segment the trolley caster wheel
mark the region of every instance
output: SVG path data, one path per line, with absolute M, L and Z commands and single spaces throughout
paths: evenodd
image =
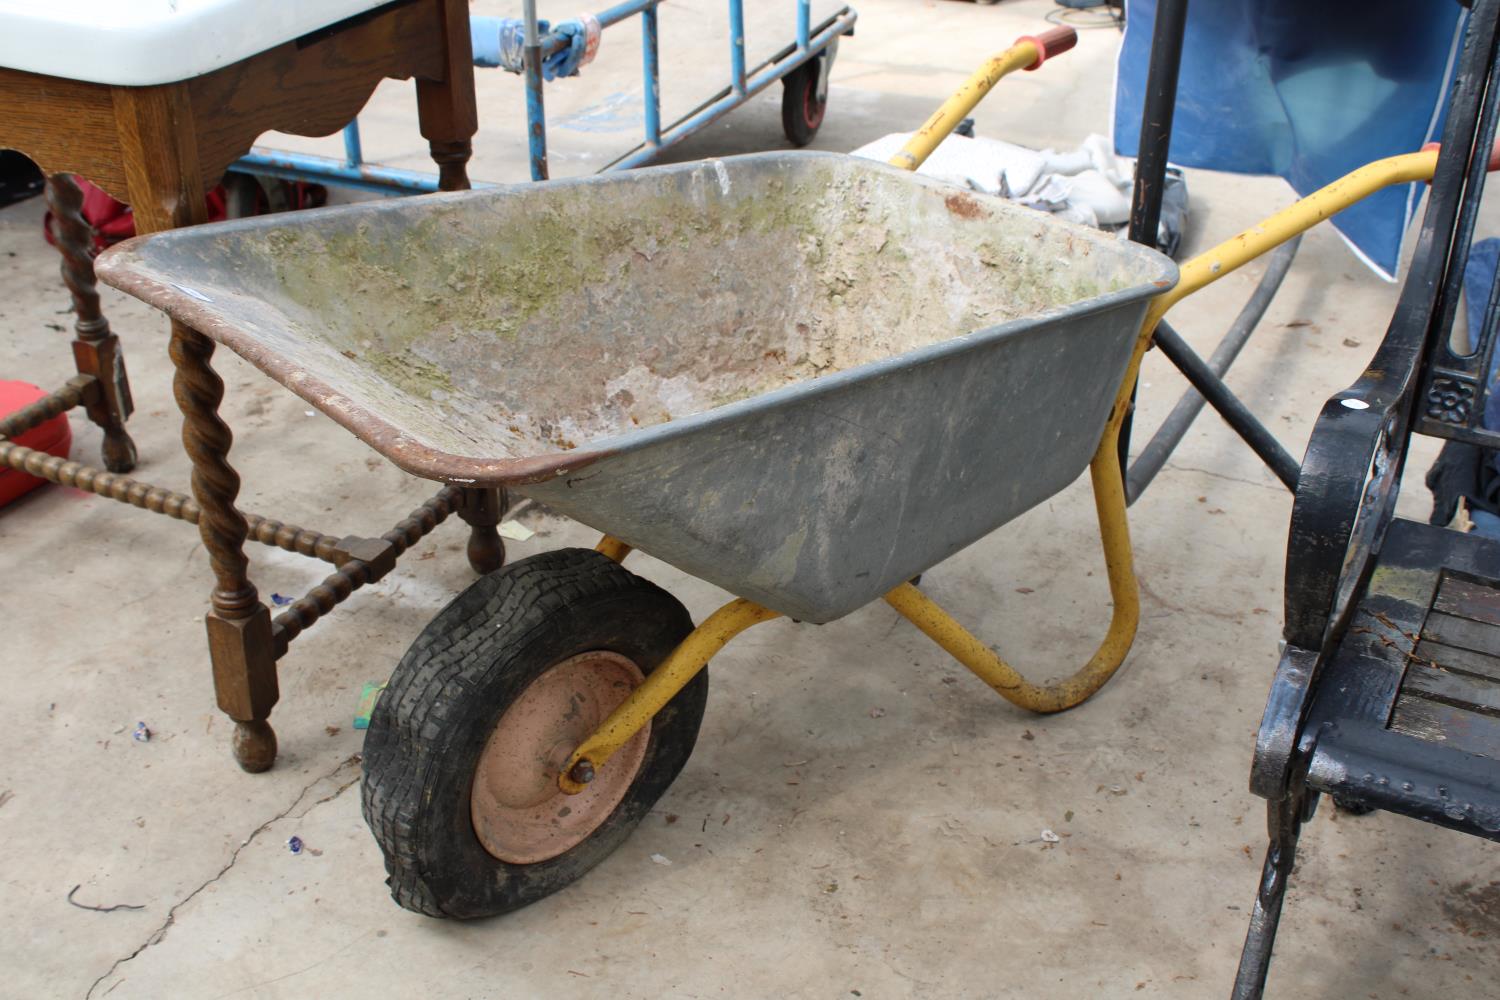
M 824 55 L 809 61 L 783 78 L 782 111 L 783 130 L 788 140 L 797 147 L 806 146 L 813 140 L 825 116 L 827 103 L 826 81 L 823 71 L 824 62 L 828 57 Z
M 566 887 L 618 847 L 675 779 L 692 751 L 707 701 L 707 671 L 701 672 L 637 735 L 599 769 L 597 778 L 579 795 L 564 795 L 557 786 L 558 773 L 578 744 L 693 630 L 691 616 L 672 595 L 590 549 L 563 549 L 522 559 L 476 581 L 429 623 L 396 668 L 372 713 L 364 745 L 362 811 L 384 855 L 392 895 L 402 907 L 433 916 L 476 918 L 512 911 Z

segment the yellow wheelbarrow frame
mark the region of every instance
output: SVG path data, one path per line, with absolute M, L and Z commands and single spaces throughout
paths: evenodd
M 1055 684 L 1039 685 L 1029 680 L 909 582 L 883 595 L 886 602 L 1013 705 L 1035 712 L 1053 714 L 1076 706 L 1098 691 L 1122 664 L 1133 643 L 1139 623 L 1139 593 L 1135 572 L 1117 444 L 1141 363 L 1158 323 L 1175 303 L 1277 247 L 1365 197 L 1388 186 L 1432 179 L 1438 153 L 1433 149 L 1387 158 L 1364 166 L 1181 265 L 1178 285 L 1152 300 L 1089 469 L 1113 606 L 1109 629 L 1091 658 L 1072 675 Z M 710 614 L 575 750 L 559 773 L 558 785 L 565 793 L 578 794 L 592 781 L 598 769 L 678 693 L 735 636 L 753 625 L 780 617 L 780 613 L 739 597 Z M 1000 78 L 1018 69 L 1035 69 L 1049 56 L 1072 47 L 1075 36 L 1070 28 L 1023 38 L 980 68 L 945 102 L 888 163 L 902 169 L 915 170 Z M 619 563 L 630 553 L 630 545 L 606 535 L 596 549 Z

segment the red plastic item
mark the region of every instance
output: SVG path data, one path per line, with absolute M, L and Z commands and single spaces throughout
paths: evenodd
M 93 253 L 98 253 L 118 242 L 136 235 L 132 209 L 82 177 L 74 177 L 83 197 L 81 214 L 93 229 Z M 220 185 L 208 192 L 206 199 L 208 221 L 215 222 L 227 218 L 224 186 Z M 44 217 L 44 235 L 48 242 L 56 245 L 52 229 L 52 214 L 49 210 Z
M 71 445 L 71 430 L 66 413 L 56 416 L 14 438 L 16 444 L 66 459 Z M 0 415 L 8 415 L 46 396 L 44 391 L 26 382 L 0 380 Z M 45 484 L 46 480 L 12 469 L 0 469 L 0 507 L 7 505 L 27 493 Z
M 1498 139 L 1492 147 L 1490 156 L 1487 165 L 1487 172 L 1494 172 L 1500 169 L 1500 139 Z M 1436 142 L 1430 142 L 1422 147 L 1421 151 L 1424 152 L 1431 150 L 1440 150 L 1440 144 Z
M 74 177 L 83 198 L 81 214 L 93 229 L 92 252 L 97 254 L 118 242 L 137 235 L 132 209 L 82 177 Z M 319 208 L 326 203 L 327 193 L 323 186 L 302 181 L 292 182 L 282 181 L 280 193 L 287 209 Z M 209 191 L 205 198 L 208 222 L 222 221 L 228 217 L 228 197 L 224 185 L 220 184 Z M 264 214 L 272 209 L 264 192 L 258 191 L 253 214 Z M 48 242 L 55 245 L 52 214 L 49 210 L 44 217 L 44 235 Z
M 1072 27 L 1060 26 L 1035 35 L 1025 35 L 1017 39 L 1017 43 L 1024 41 L 1032 41 L 1038 53 L 1037 60 L 1024 68 L 1028 71 L 1033 71 L 1041 67 L 1046 60 L 1061 54 L 1075 47 L 1077 40 L 1077 33 Z

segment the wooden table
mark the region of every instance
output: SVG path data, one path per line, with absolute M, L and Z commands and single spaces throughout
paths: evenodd
M 82 196 L 69 174 L 81 175 L 132 206 L 138 233 L 148 233 L 206 221 L 205 193 L 261 134 L 272 129 L 306 136 L 328 135 L 350 122 L 383 78 L 415 79 L 421 134 L 427 139 L 444 191 L 469 188 L 466 167 L 477 126 L 467 7 L 462 0 L 397 0 L 293 38 L 203 74 L 163 83 L 120 84 L 0 67 L 0 146 L 25 152 L 45 171 L 64 277 L 76 309 L 74 353 L 78 374 L 56 393 L 0 421 L 0 461 L 10 467 L 199 525 L 216 580 L 206 621 L 218 705 L 235 723 L 233 754 L 246 771 L 265 771 L 275 762 L 276 738 L 267 718 L 278 697 L 276 662 L 293 638 L 356 589 L 388 573 L 399 555 L 453 512 L 470 524 L 469 560 L 482 573 L 499 567 L 505 556 L 496 528 L 505 501 L 499 491 L 446 488 L 380 538 L 336 537 L 237 510 L 239 477 L 227 460 L 233 434 L 218 414 L 224 385 L 211 366 L 212 341 L 182 323 L 171 323 L 170 354 L 175 367 L 174 393 L 184 418 L 183 439 L 192 467 L 192 497 L 130 479 L 137 453 L 124 425 L 133 407 L 120 344 L 100 309 L 92 262 L 90 227 L 80 214 Z M 331 562 L 337 569 L 274 620 L 249 579 L 246 538 Z M 103 471 L 20 447 L 8 439 L 58 413 L 81 406 L 104 433 Z

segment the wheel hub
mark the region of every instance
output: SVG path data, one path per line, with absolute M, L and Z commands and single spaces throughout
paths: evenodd
M 616 753 L 580 795 L 565 795 L 558 789 L 557 776 L 574 751 L 645 678 L 632 660 L 610 651 L 590 651 L 559 662 L 533 681 L 505 711 L 488 738 L 475 772 L 471 794 L 471 816 L 476 834 L 487 852 L 503 862 L 527 864 L 555 858 L 583 841 L 614 812 L 639 772 L 649 740 L 649 723 Z

